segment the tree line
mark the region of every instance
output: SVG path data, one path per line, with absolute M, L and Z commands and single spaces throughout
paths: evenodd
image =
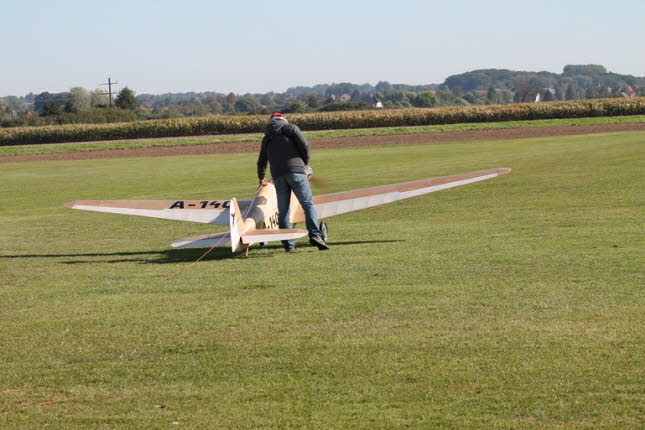
M 0 125 L 5 126 L 40 125 L 72 123 L 100 123 L 211 115 L 267 114 L 276 111 L 295 113 L 373 109 L 390 109 L 414 107 L 432 107 L 460 105 L 502 104 L 524 102 L 639 96 L 645 94 L 645 78 L 610 73 L 601 65 L 567 65 L 561 74 L 546 72 L 529 72 L 494 69 L 477 70 L 448 77 L 443 84 L 415 85 L 397 84 L 381 81 L 375 85 L 365 84 L 339 83 L 294 87 L 282 93 L 244 94 L 209 92 L 168 93 L 159 95 L 147 94 L 136 95 L 129 87 L 123 88 L 116 97 L 113 107 L 109 107 L 108 94 L 99 89 L 92 91 L 79 87 L 71 88 L 68 92 L 31 94 L 23 97 L 10 96 L 0 98 Z

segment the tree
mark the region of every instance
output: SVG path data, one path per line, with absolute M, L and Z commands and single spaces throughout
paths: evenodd
M 324 94 L 327 96 L 336 95 L 334 96 L 339 97 L 344 94 L 351 94 L 356 86 L 357 85 L 345 82 L 343 83 L 337 83 L 339 84 L 334 83 L 327 88 Z
M 119 92 L 115 100 L 115 105 L 122 109 L 135 110 L 139 105 L 134 92 L 126 86 Z
M 7 96 L 2 98 L 9 108 L 17 113 L 24 112 L 30 110 L 27 104 L 28 102 L 27 97 Z
M 206 106 L 208 107 L 209 112 L 217 114 L 221 114 L 223 112 L 223 108 L 217 97 L 211 96 L 207 98 L 207 102 Z
M 91 93 L 91 106 L 95 108 L 100 108 L 107 107 L 109 103 L 108 95 L 101 89 L 97 89 Z
M 315 109 L 317 109 L 321 104 L 320 98 L 319 96 L 315 94 L 311 94 L 307 99 L 307 104 L 310 108 Z
M 43 105 L 40 110 L 40 115 L 44 117 L 45 116 L 53 116 L 61 114 L 63 111 L 60 104 L 52 102 Z
M 426 107 L 424 108 L 434 107 L 439 105 L 439 99 L 435 95 L 430 92 L 422 92 L 411 99 L 411 104 L 415 107 Z
M 256 114 L 261 113 L 262 109 L 262 106 L 256 98 L 249 95 L 246 95 L 241 97 L 236 101 L 234 105 L 236 111 L 241 112 Z
M 603 65 L 595 65 L 591 64 L 589 65 L 569 65 L 565 66 L 563 70 L 563 74 L 568 75 L 600 75 L 608 73 L 606 69 Z
M 261 104 L 267 108 L 269 110 L 273 110 L 275 103 L 274 98 L 272 93 L 269 93 L 262 95 L 259 100 Z
M 496 104 L 500 102 L 500 98 L 494 86 L 490 86 L 487 92 L 486 98 L 488 104 Z
M 444 105 L 448 105 L 455 104 L 457 99 L 449 88 L 447 86 L 437 91 L 435 95 L 437 96 L 440 101 L 440 104 Z
M 600 92 L 600 87 L 596 86 L 591 86 L 586 89 L 585 94 L 585 98 L 588 99 L 592 99 L 599 98 L 601 97 Z
M 469 92 L 465 94 L 464 94 L 462 98 L 464 100 L 468 103 L 471 104 L 483 104 L 482 100 L 473 92 Z
M 75 113 L 90 109 L 92 104 L 92 99 L 90 93 L 82 87 L 75 87 L 70 89 L 69 97 L 65 105 L 65 111 Z
M 57 104 L 62 109 L 69 97 L 69 93 L 53 93 L 44 92 L 39 94 L 34 97 L 34 110 L 40 112 L 45 105 L 52 104 Z
M 15 115 L 15 113 L 10 107 L 8 102 L 7 102 L 2 98 L 0 98 L 0 121 L 5 121 L 9 120 L 14 119 Z
M 288 106 L 285 110 L 285 113 L 299 113 L 306 112 L 307 110 L 307 106 L 303 101 L 299 100 L 296 100 L 291 103 Z
M 389 82 L 385 81 L 382 81 L 378 82 L 375 88 L 376 91 L 381 92 L 389 91 L 392 89 L 392 85 Z
M 570 84 L 569 86 L 568 84 L 565 94 L 565 99 L 568 100 L 573 100 L 578 98 L 577 96 L 577 92 L 575 88 L 574 84 Z
M 397 90 L 393 91 L 384 93 L 384 101 L 383 99 L 384 106 L 386 101 L 392 103 L 391 105 L 389 104 L 386 106 L 399 107 L 410 107 L 411 105 L 409 97 L 402 91 Z M 413 98 L 417 96 L 413 93 L 412 93 Z
M 232 92 L 230 92 L 226 97 L 226 101 L 228 105 L 232 106 L 236 103 L 238 99 L 236 95 Z

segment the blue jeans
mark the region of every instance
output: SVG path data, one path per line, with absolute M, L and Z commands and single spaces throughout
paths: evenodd
M 306 227 L 309 232 L 309 236 L 323 236 L 318 227 L 318 222 L 312 194 L 308 180 L 306 175 L 301 173 L 287 173 L 273 179 L 276 191 L 278 207 L 278 222 L 280 228 L 291 228 L 290 217 L 290 204 L 291 192 L 293 191 L 303 209 L 306 223 Z M 295 247 L 295 242 L 292 240 L 282 242 L 285 249 L 291 249 Z

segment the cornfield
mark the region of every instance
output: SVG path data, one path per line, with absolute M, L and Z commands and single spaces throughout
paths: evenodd
M 634 115 L 645 114 L 645 97 L 629 99 L 605 99 L 506 105 L 486 105 L 437 108 L 421 108 L 314 113 L 289 115 L 289 120 L 304 130 L 344 129 L 431 125 L 483 122 L 514 121 L 544 119 Z M 215 116 L 130 122 L 126 123 L 62 125 L 56 126 L 8 128 L 0 129 L 0 145 L 9 145 L 129 139 L 247 133 L 262 132 L 267 124 L 267 115 L 247 116 Z

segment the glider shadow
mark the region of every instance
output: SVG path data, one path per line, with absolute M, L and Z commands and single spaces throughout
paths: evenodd
M 0 255 L 0 259 L 35 258 L 79 258 L 59 262 L 63 264 L 76 264 L 109 263 L 113 264 L 122 263 L 157 264 L 180 263 L 192 263 L 204 254 L 209 248 L 195 248 L 175 249 L 171 248 L 157 251 L 147 251 L 83 253 L 61 254 L 32 254 L 10 255 Z M 251 248 L 249 256 L 245 257 L 243 253 L 232 253 L 229 248 L 218 248 L 214 249 L 200 261 L 210 261 L 232 259 L 243 259 L 270 258 L 283 253 L 283 247 L 277 244 Z M 329 242 L 331 247 L 368 244 L 401 242 L 401 240 L 374 240 L 372 241 L 349 241 Z M 306 243 L 296 248 L 303 252 L 318 252 L 315 248 Z M 95 257 L 109 257 L 104 259 L 99 259 Z M 271 252 L 262 252 L 266 250 Z

